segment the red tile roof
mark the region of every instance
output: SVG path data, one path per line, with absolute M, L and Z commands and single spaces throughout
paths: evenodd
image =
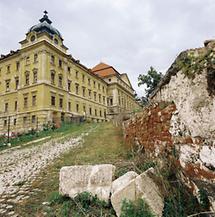
M 100 63 L 91 69 L 93 71 L 91 72 L 101 77 L 107 77 L 105 76 L 115 75 L 119 74 L 113 67 L 107 64 L 100 62 L 102 63 Z

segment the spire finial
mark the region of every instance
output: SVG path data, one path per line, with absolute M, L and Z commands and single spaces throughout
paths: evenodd
M 41 23 L 45 21 L 49 24 L 53 23 L 52 22 L 48 17 L 47 15 L 48 13 L 46 10 L 42 13 L 44 13 L 43 17 L 39 20 Z

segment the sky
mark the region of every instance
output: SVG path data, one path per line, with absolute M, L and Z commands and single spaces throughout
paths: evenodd
M 60 31 L 64 39 L 64 44 L 69 48 L 68 52 L 78 59 L 85 65 L 90 68 L 101 62 L 104 62 L 112 66 L 121 73 L 127 73 L 135 90 L 139 96 L 144 95 L 144 87 L 138 87 L 138 75 L 147 73 L 148 69 L 152 66 L 157 70 L 164 74 L 181 51 L 191 48 L 202 47 L 205 40 L 215 38 L 215 0 L 108 0 L 22 0 L 0 0 L 0 53 L 5 54 L 12 50 L 20 49 L 19 41 L 23 40 L 29 28 L 38 23 L 43 14 L 44 9 L 48 11 L 48 16 L 53 21 L 52 25 Z

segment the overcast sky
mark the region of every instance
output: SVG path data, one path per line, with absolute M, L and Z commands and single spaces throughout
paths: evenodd
M 48 0 L 0 0 L 0 53 L 6 54 L 11 50 L 20 48 L 18 42 L 24 38 L 25 34 L 32 25 L 37 24 L 42 16 L 45 9 L 49 12 L 48 16 L 53 21 L 52 25 L 58 29 L 63 36 L 65 45 L 69 48 L 70 53 L 88 67 L 90 68 L 102 61 L 113 66 L 120 72 L 128 74 L 134 88 L 140 96 L 143 94 L 143 88 L 137 86 L 137 78 L 140 73 L 146 73 L 150 66 L 154 67 L 158 70 L 164 73 L 166 71 L 180 51 L 190 48 L 200 47 L 206 39 L 215 38 L 215 0 Z

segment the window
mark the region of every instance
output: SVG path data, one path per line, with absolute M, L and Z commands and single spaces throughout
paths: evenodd
M 30 56 L 27 56 L 26 59 L 26 65 L 30 64 Z
M 67 69 L 70 74 L 71 71 L 71 67 L 68 67 Z
M 15 101 L 14 110 L 17 111 L 18 106 L 17 101 Z
M 109 79 L 109 82 L 111 82 L 111 79 Z
M 75 91 L 78 96 L 79 93 L 79 84 L 75 84 Z
M 113 99 L 111 97 L 110 101 L 110 105 L 113 105 Z
M 85 87 L 82 87 L 82 94 L 84 98 L 85 96 Z
M 101 88 L 101 85 L 99 83 L 98 85 L 98 90 L 102 89 Z
M 5 118 L 4 123 L 4 127 L 8 126 L 7 125 L 7 120 Z
M 96 92 L 94 92 L 94 101 L 96 101 Z
M 100 109 L 100 117 L 102 117 L 102 111 Z
M 105 106 L 105 96 L 103 96 L 103 103 Z
M 59 106 L 62 110 L 63 106 L 63 98 L 60 98 L 59 101 Z
M 25 85 L 29 85 L 29 79 L 30 75 L 29 72 L 26 72 L 25 75 Z
M 94 81 L 93 80 L 94 88 L 96 88 L 96 82 Z
M 36 116 L 34 115 L 32 115 L 32 124 L 35 124 L 36 122 Z
M 63 79 L 61 74 L 60 73 L 59 78 L 58 86 L 62 88 L 62 79 Z
M 53 71 L 51 71 L 51 84 L 55 85 L 53 84 L 55 84 L 55 72 Z
M 28 97 L 26 95 L 24 98 L 24 108 L 27 108 L 28 104 Z
M 90 86 L 91 85 L 91 81 L 89 77 L 88 79 L 88 85 Z
M 30 42 L 34 42 L 36 38 L 34 34 L 33 36 L 31 36 L 30 40 L 32 41 Z
M 6 83 L 6 91 L 10 91 L 10 79 L 5 81 Z
M 55 37 L 54 42 L 57 46 L 58 45 L 58 41 Z
M 10 65 L 8 65 L 7 68 L 7 73 L 10 73 Z
M 72 81 L 68 80 L 68 90 L 70 93 L 71 89 L 71 82 Z
M 76 112 L 79 112 L 79 104 L 76 104 Z
M 84 114 L 86 114 L 86 106 L 84 104 L 83 107 Z
M 68 102 L 68 110 L 71 111 L 71 102 Z
M 97 109 L 95 109 L 95 116 L 97 116 Z
M 82 77 L 82 81 L 84 84 L 85 80 L 85 75 L 83 73 Z
M 106 110 L 104 110 L 104 116 L 106 119 Z
M 99 103 L 101 103 L 101 94 L 99 94 Z
M 104 94 L 105 90 L 104 86 L 103 85 L 102 90 Z
M 59 67 L 62 68 L 62 61 L 63 60 L 59 59 Z
M 34 70 L 33 73 L 33 83 L 37 83 L 38 77 L 38 75 L 37 70 Z
M 89 110 L 89 114 L 92 115 L 92 108 L 90 106 Z
M 13 121 L 13 125 L 16 126 L 16 117 Z
M 91 99 L 91 90 L 88 90 L 88 94 L 90 99 Z
M 38 62 L 38 54 L 34 54 L 34 63 Z
M 53 55 L 51 55 L 51 61 L 50 59 L 51 64 L 53 64 L 54 66 L 55 62 L 55 56 Z
M 5 103 L 5 112 L 8 112 L 8 103 Z
M 27 116 L 23 117 L 23 124 L 25 125 L 27 122 L 27 117 L 25 117 Z
M 32 98 L 32 106 L 36 106 L 36 95 L 33 95 Z
M 15 79 L 15 90 L 17 90 L 19 85 L 19 78 L 17 76 Z
M 55 106 L 55 96 L 51 96 L 51 105 L 54 106 Z
M 77 70 L 75 75 L 76 79 L 78 79 L 79 75 L 79 72 Z
M 16 63 L 16 70 L 18 71 L 20 67 L 20 62 L 18 60 Z

